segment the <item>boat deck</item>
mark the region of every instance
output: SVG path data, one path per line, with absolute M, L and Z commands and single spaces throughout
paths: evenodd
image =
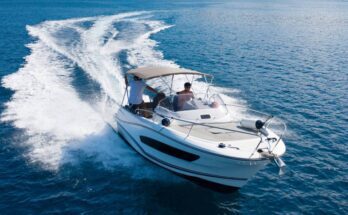
M 252 131 L 248 131 L 239 127 L 239 123 L 235 122 L 229 122 L 227 123 L 214 123 L 206 124 L 209 126 L 199 125 L 187 125 L 182 125 L 173 123 L 171 126 L 172 129 L 179 131 L 190 136 L 207 140 L 212 141 L 236 141 L 260 139 L 257 135 L 257 133 Z
M 261 139 L 256 132 L 251 131 L 240 128 L 238 122 L 230 122 L 226 123 L 212 123 L 206 124 L 207 126 L 197 124 L 191 128 L 192 124 L 181 125 L 175 123 L 171 124 L 169 128 L 178 132 L 182 133 L 187 136 L 184 138 L 191 139 L 191 144 L 194 144 L 199 147 L 213 152 L 227 156 L 245 158 L 249 158 L 251 154 L 255 151 L 255 149 L 260 143 Z M 218 147 L 220 143 L 224 143 L 227 148 L 220 148 Z M 263 144 L 259 145 L 264 147 Z

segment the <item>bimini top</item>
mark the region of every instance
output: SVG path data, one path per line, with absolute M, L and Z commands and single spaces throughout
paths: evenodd
M 181 74 L 200 75 L 206 75 L 210 76 L 210 75 L 196 71 L 182 68 L 164 67 L 148 66 L 150 67 L 141 67 L 134 69 L 128 71 L 127 74 L 130 74 L 138 77 L 142 79 L 149 79 L 162 76 L 175 75 Z

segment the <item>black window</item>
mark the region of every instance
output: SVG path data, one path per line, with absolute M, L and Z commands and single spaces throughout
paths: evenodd
M 164 153 L 175 157 L 184 160 L 189 161 L 193 161 L 199 159 L 199 156 L 173 147 L 156 140 L 148 137 L 142 136 L 140 136 L 141 141 L 147 145 L 155 149 Z

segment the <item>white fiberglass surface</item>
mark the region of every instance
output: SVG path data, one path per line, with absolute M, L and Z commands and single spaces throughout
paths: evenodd
M 161 100 L 158 105 L 170 111 L 175 112 L 179 115 L 184 116 L 186 111 L 191 111 L 195 110 L 194 114 L 195 113 L 199 113 L 204 114 L 204 111 L 213 112 L 211 111 L 218 112 L 218 115 L 226 115 L 228 112 L 226 106 L 224 102 L 219 95 L 215 94 L 211 96 L 207 94 L 197 94 L 197 95 L 181 93 L 176 95 L 171 95 Z

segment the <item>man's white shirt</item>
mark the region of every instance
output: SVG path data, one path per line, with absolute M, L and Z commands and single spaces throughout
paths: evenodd
M 132 104 L 141 104 L 143 100 L 142 95 L 143 97 L 143 93 L 146 86 L 145 82 L 138 80 L 140 81 L 131 81 L 129 85 L 130 87 L 129 103 Z

